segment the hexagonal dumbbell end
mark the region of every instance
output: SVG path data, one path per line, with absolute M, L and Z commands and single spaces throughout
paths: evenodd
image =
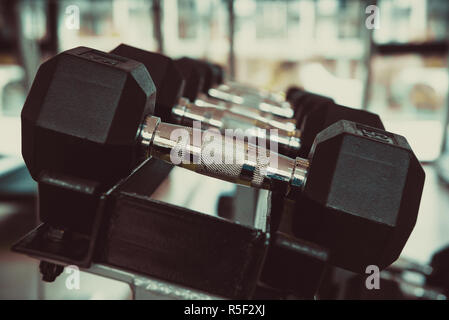
M 199 94 L 201 93 L 204 86 L 205 72 L 203 68 L 198 68 L 196 65 L 196 61 L 186 57 L 184 57 L 177 60 L 175 60 L 175 64 L 181 72 L 183 76 L 186 80 L 186 84 L 184 92 L 184 97 L 188 98 L 190 101 L 194 102 Z
M 290 102 L 294 110 L 294 117 L 296 121 L 298 129 L 300 128 L 306 114 L 307 114 L 316 108 L 320 107 L 323 105 L 333 104 L 335 102 L 331 98 L 313 93 L 306 91 L 300 87 L 294 86 L 290 86 L 286 92 L 286 100 Z
M 380 117 L 376 114 L 363 110 L 355 109 L 335 104 L 332 100 L 328 99 L 327 102 L 320 98 L 316 107 L 312 107 L 309 112 L 305 114 L 300 127 L 301 134 L 301 147 L 300 156 L 306 156 L 308 155 L 317 134 L 329 126 L 340 120 L 346 120 L 359 123 L 383 130 L 385 129 Z M 314 103 L 314 101 L 307 101 L 306 103 Z
M 295 86 L 290 86 L 286 91 L 286 100 L 292 102 L 294 98 L 295 98 L 297 94 L 301 95 L 304 91 L 301 87 Z
M 144 64 L 151 76 L 157 89 L 156 104 L 154 115 L 160 117 L 162 121 L 168 122 L 170 120 L 172 108 L 176 105 L 184 92 L 185 84 L 184 78 L 172 59 L 161 54 L 150 52 L 137 48 L 123 44 L 122 44 L 111 51 L 111 53 L 117 55 L 138 61 Z
M 138 156 L 136 151 L 138 144 L 136 133 L 145 116 L 154 113 L 156 87 L 144 65 L 136 61 L 84 47 L 80 47 L 60 53 L 40 66 L 22 111 L 22 155 L 33 178 L 37 180 L 44 170 L 93 180 L 103 183 L 115 182 L 128 174 L 136 164 Z
M 226 79 L 225 72 L 225 71 L 221 65 L 217 64 L 211 64 L 212 67 L 214 72 L 214 79 L 213 83 L 217 85 L 224 83 L 225 77 Z
M 321 132 L 316 138 L 309 157 L 311 163 L 302 195 L 296 203 L 293 219 L 293 231 L 297 236 L 316 243 L 329 249 L 332 263 L 350 270 L 363 273 L 368 265 L 376 265 L 382 269 L 394 262 L 399 256 L 415 224 L 419 207 L 425 176 L 423 169 L 404 137 L 367 126 L 347 121 L 339 121 Z

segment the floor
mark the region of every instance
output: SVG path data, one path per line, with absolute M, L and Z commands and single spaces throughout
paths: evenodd
M 9 248 L 13 242 L 26 233 L 35 223 L 33 216 L 25 213 L 27 210 L 19 205 L 7 202 L 0 202 L 0 299 L 129 299 L 131 296 L 129 288 L 123 283 L 83 273 L 80 280 L 80 290 L 68 290 L 65 284 L 67 277 L 59 277 L 54 284 L 45 284 L 40 281 L 37 261 L 28 257 L 10 252 Z M 449 244 L 449 188 L 440 182 L 433 166 L 425 165 L 426 181 L 418 220 L 415 228 L 403 252 L 403 256 L 424 263 L 428 262 L 433 253 L 440 248 Z

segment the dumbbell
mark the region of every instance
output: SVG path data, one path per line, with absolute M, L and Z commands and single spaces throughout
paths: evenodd
M 184 57 L 175 61 L 175 65 L 181 72 L 186 81 L 186 85 L 184 93 L 184 97 L 188 98 L 192 102 L 198 105 L 209 106 L 213 105 L 222 109 L 226 109 L 232 112 L 253 118 L 259 121 L 266 122 L 282 129 L 287 128 L 290 130 L 294 130 L 296 122 L 294 120 L 276 116 L 272 113 L 263 111 L 258 108 L 250 107 L 227 101 L 212 98 L 201 92 L 209 90 L 203 88 L 212 86 L 210 78 L 216 78 L 213 75 L 214 66 L 212 64 Z M 204 83 L 210 83 L 207 85 Z
M 353 109 L 338 105 L 330 98 L 304 91 L 303 89 L 293 86 L 287 90 L 285 100 L 289 102 L 293 110 L 296 127 L 303 132 L 309 133 L 303 138 L 302 148 L 303 152 L 302 155 L 307 155 L 309 151 L 312 142 L 317 133 L 329 125 L 341 119 L 345 119 L 366 124 L 384 130 L 384 127 L 377 115 L 370 113 L 366 111 Z M 198 83 L 204 84 L 202 91 L 213 98 L 221 99 L 225 101 L 244 104 L 245 97 L 252 95 L 262 99 L 267 99 L 272 98 L 271 108 L 277 104 L 286 106 L 285 102 L 280 96 L 273 93 L 265 92 L 261 90 L 235 82 L 223 82 L 224 76 L 224 71 L 220 66 L 202 61 L 188 58 L 183 58 L 179 60 L 181 65 L 180 68 L 185 68 L 188 75 L 187 78 L 203 76 L 204 80 Z M 217 102 L 209 99 L 204 96 L 200 98 L 217 105 Z M 266 109 L 264 113 L 266 118 L 272 109 Z M 283 119 L 275 119 L 281 123 Z M 251 107 L 251 102 L 245 104 Z M 197 70 L 196 73 L 192 69 Z
M 286 92 L 285 100 L 290 103 L 294 111 L 294 122 L 300 131 L 309 133 L 308 136 L 312 138 L 302 140 L 306 140 L 302 147 L 304 151 L 303 155 L 307 155 L 312 142 L 317 133 L 329 125 L 341 119 L 344 119 L 366 124 L 384 130 L 384 127 L 378 116 L 372 113 L 362 110 L 353 109 L 336 104 L 331 98 L 305 91 L 301 88 L 296 86 L 290 86 Z M 204 70 L 203 74 L 206 79 L 211 78 L 209 81 L 205 80 L 205 92 L 209 92 L 211 87 L 221 85 L 220 88 L 228 88 L 227 90 L 233 92 L 234 95 L 245 94 L 249 95 L 251 94 L 265 98 L 269 96 L 275 101 L 282 102 L 281 96 L 274 93 L 267 92 L 235 82 L 227 82 L 223 85 L 224 74 L 224 70 L 218 65 L 192 59 L 183 58 L 184 64 L 193 63 L 202 64 Z M 217 89 L 211 89 L 211 93 L 216 93 Z M 213 75 L 208 77 L 209 74 Z M 282 122 L 282 120 L 277 121 Z
M 222 85 L 220 88 L 231 91 L 235 95 L 246 94 L 251 95 L 255 95 L 260 97 L 269 99 L 276 103 L 281 104 L 285 101 L 285 97 L 281 94 L 277 92 L 264 90 L 250 85 L 228 80 L 225 81 L 226 76 L 223 67 L 217 64 L 207 62 L 211 69 L 213 75 L 211 83 L 216 86 Z
M 308 133 L 306 139 L 303 139 L 303 151 L 300 155 L 306 154 L 310 151 L 310 147 L 313 142 L 313 137 L 323 129 L 339 120 L 344 119 L 368 125 L 380 129 L 385 130 L 383 123 L 377 114 L 363 110 L 351 108 L 336 104 L 333 99 L 328 97 L 306 91 L 296 86 L 291 86 L 286 93 L 286 99 L 294 106 L 295 112 L 295 119 L 298 129 L 302 132 Z
M 290 124 L 278 123 L 274 120 L 247 115 L 242 112 L 236 112 L 224 107 L 199 100 L 198 104 L 189 101 L 192 97 L 192 83 L 196 84 L 191 78 L 184 82 L 185 74 L 178 69 L 179 64 L 175 63 L 171 58 L 157 53 L 150 52 L 122 44 L 110 52 L 112 53 L 142 62 L 146 66 L 152 77 L 158 91 L 156 99 L 156 105 L 160 105 L 163 113 L 157 114 L 163 121 L 192 126 L 194 121 L 201 121 L 203 129 L 212 128 L 218 128 L 223 134 L 228 129 L 244 130 L 250 141 L 258 140 L 269 142 L 278 147 L 280 152 L 284 154 L 298 154 L 300 146 L 300 133 Z M 200 83 L 203 79 L 197 78 L 196 83 Z M 272 134 L 271 129 L 276 129 L 276 134 Z M 180 96 L 190 97 L 185 100 Z
M 210 87 L 212 83 L 220 83 L 223 76 L 222 69 L 218 66 L 205 62 L 184 57 L 175 61 L 175 65 L 181 72 L 186 82 L 186 86 L 183 95 L 196 105 L 204 107 L 211 107 L 229 111 L 229 112 L 253 119 L 261 123 L 265 123 L 276 128 L 292 132 L 296 129 L 296 122 L 292 119 L 281 118 L 269 112 L 265 112 L 257 108 L 253 108 L 217 99 L 214 99 L 202 93 L 205 87 Z M 219 69 L 219 72 L 214 72 L 213 69 Z M 219 79 L 211 81 L 210 78 Z M 204 83 L 210 83 L 205 86 Z
M 384 130 L 384 127 L 378 115 L 366 111 L 358 110 L 336 105 L 329 99 L 330 103 L 322 108 L 309 108 L 314 110 L 308 114 L 307 123 L 303 122 L 300 130 L 295 130 L 286 123 L 277 121 L 269 118 L 264 120 L 263 116 L 246 115 L 241 112 L 234 112 L 231 106 L 224 107 L 220 105 L 216 105 L 208 100 L 196 99 L 204 79 L 196 66 L 196 60 L 184 58 L 175 62 L 171 59 L 165 56 L 122 44 L 110 52 L 142 62 L 151 74 L 159 91 L 165 93 L 159 93 L 156 102 L 169 107 L 173 106 L 172 113 L 180 124 L 191 125 L 192 120 L 200 120 L 207 125 L 220 128 L 223 132 L 226 129 L 249 129 L 253 128 L 278 129 L 278 135 L 261 137 L 279 144 L 279 152 L 291 156 L 307 156 L 316 135 L 322 130 L 339 120 L 348 120 L 360 123 Z M 183 93 L 182 95 L 194 103 L 183 100 L 176 102 L 171 98 L 180 95 L 179 82 L 171 79 L 186 79 Z M 314 107 L 316 101 L 305 101 Z M 169 117 L 161 119 L 165 121 L 170 121 Z M 258 132 L 254 132 L 253 136 L 258 136 Z
M 242 148 L 235 148 L 236 156 L 242 156 L 243 163 L 209 163 L 207 151 L 212 145 L 221 146 L 232 141 L 224 139 L 203 140 L 199 146 L 191 142 L 180 143 L 177 135 L 172 135 L 177 129 L 191 137 L 194 133 L 192 129 L 162 122 L 155 114 L 169 115 L 171 110 L 159 110 L 165 105 L 155 104 L 156 89 L 150 75 L 142 63 L 123 57 L 83 47 L 61 52 L 40 66 L 22 111 L 22 154 L 31 175 L 37 182 L 48 171 L 71 177 L 87 180 L 93 185 L 107 187 L 129 174 L 143 158 L 155 157 L 171 163 L 174 155 L 178 155 L 182 161 L 175 164 L 215 178 L 281 192 L 294 201 L 299 197 L 309 199 L 295 214 L 295 223 L 313 228 L 304 236 L 331 251 L 331 263 L 356 272 L 363 272 L 369 263 L 383 268 L 392 263 L 399 255 L 415 224 L 424 180 L 424 172 L 404 137 L 350 121 L 339 121 L 321 132 L 316 138 L 309 157 L 293 159 L 271 152 L 268 165 L 251 159 L 251 145 L 240 141 Z M 60 228 L 73 228 L 77 225 L 68 225 L 65 219 L 59 219 Z M 220 150 L 216 148 L 219 158 L 227 155 Z M 41 219 L 44 223 L 48 218 L 43 210 Z M 187 163 L 185 159 L 198 159 Z M 174 77 L 173 81 L 183 81 Z
M 284 118 L 293 118 L 294 112 L 289 102 L 285 101 L 282 97 L 259 90 L 254 89 L 250 90 L 242 85 L 235 83 L 219 83 L 223 77 L 219 75 L 218 66 L 207 62 L 186 57 L 177 60 L 179 69 L 183 67 L 191 74 L 199 73 L 203 79 L 200 89 L 202 99 L 212 98 L 221 101 L 229 102 L 240 105 Z
M 224 81 L 225 77 L 225 73 L 222 67 L 218 64 L 208 63 L 212 72 L 213 76 L 212 86 L 207 90 L 207 94 L 212 97 L 215 96 L 219 97 L 226 93 L 234 96 L 235 97 L 249 97 L 254 96 L 269 103 L 267 106 L 263 105 L 260 107 L 268 112 L 272 108 L 277 111 L 276 105 L 287 109 L 291 109 L 291 106 L 287 102 L 284 95 L 279 92 L 270 91 L 254 87 L 250 85 L 228 80 Z M 288 110 L 281 110 L 285 113 L 284 116 L 290 118 L 289 114 L 292 113 Z M 239 98 L 230 98 L 234 100 Z
M 203 93 L 209 94 L 208 90 L 212 89 L 211 93 L 219 91 L 233 95 L 234 97 L 243 96 L 254 96 L 257 98 L 265 99 L 269 102 L 276 106 L 286 107 L 289 108 L 288 104 L 285 104 L 285 97 L 280 93 L 266 90 L 238 82 L 226 80 L 225 72 L 222 66 L 202 60 L 192 59 L 193 60 L 207 68 L 209 70 L 205 70 L 206 81 L 204 83 L 205 85 L 203 89 Z
M 292 86 L 287 89 L 286 94 L 286 100 L 290 102 L 296 112 L 294 117 L 297 123 L 300 125 L 304 119 L 305 115 L 317 108 L 323 107 L 335 104 L 334 100 L 329 97 L 316 94 L 306 91 L 298 86 Z
M 177 65 L 182 71 L 185 70 L 188 79 L 201 76 L 205 79 L 201 81 L 192 80 L 195 83 L 200 84 L 204 93 L 208 94 L 208 96 L 200 95 L 201 99 L 217 104 L 220 99 L 228 102 L 243 103 L 244 99 L 240 96 L 249 96 L 254 95 L 261 99 L 272 99 L 272 103 L 286 106 L 288 101 L 294 112 L 294 123 L 300 128 L 306 114 L 318 107 L 327 107 L 319 112 L 323 120 L 327 115 L 331 118 L 337 118 L 331 114 L 334 112 L 338 114 L 346 113 L 350 114 L 352 109 L 341 106 L 336 105 L 332 99 L 307 92 L 296 86 L 290 87 L 286 92 L 285 98 L 278 94 L 261 90 L 253 87 L 234 82 L 223 82 L 224 76 L 224 70 L 218 65 L 199 60 L 188 58 L 183 58 L 176 61 L 181 65 Z M 363 123 L 364 115 L 364 111 L 358 110 L 353 113 L 359 112 L 357 119 L 350 120 Z M 259 115 L 269 117 L 270 112 L 259 111 Z M 280 122 L 293 120 L 293 119 L 275 119 Z M 314 127 L 320 128 L 315 134 L 325 127 L 317 127 L 314 123 Z M 318 120 L 317 116 L 313 116 L 313 120 Z M 193 88 L 189 87 L 190 92 L 194 92 Z M 346 110 L 337 110 L 341 108 L 345 108 Z M 255 108 L 251 108 L 253 113 Z M 381 125 L 379 128 L 385 129 Z M 373 123 L 368 124 L 373 126 Z M 328 122 L 324 120 L 323 123 Z M 265 110 L 270 111 L 270 109 Z

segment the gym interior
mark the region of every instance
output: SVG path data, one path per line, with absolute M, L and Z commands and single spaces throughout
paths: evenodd
M 5 0 L 0 2 L 0 299 L 56 300 L 203 299 L 379 299 L 448 300 L 449 292 L 449 2 L 442 0 L 145 0 Z M 257 165 L 245 164 L 236 175 L 234 167 L 182 166 L 167 162 L 169 134 L 179 125 L 191 128 L 196 119 L 219 131 L 252 127 L 280 130 L 276 175 L 262 175 Z M 129 154 L 147 144 L 146 159 L 129 163 Z M 341 153 L 320 161 L 320 153 L 331 145 Z M 147 98 L 138 112 L 135 105 L 142 95 Z M 130 122 L 145 118 L 141 126 Z M 380 279 L 368 278 L 378 272 Z M 201 82 L 196 88 L 193 78 Z

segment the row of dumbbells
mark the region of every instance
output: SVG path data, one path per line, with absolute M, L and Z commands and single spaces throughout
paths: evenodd
M 105 190 L 130 173 L 144 158 L 153 157 L 172 163 L 171 152 L 179 146 L 172 134 L 174 130 L 184 128 L 193 135 L 191 128 L 193 121 L 200 120 L 204 129 L 215 128 L 222 132 L 226 129 L 249 129 L 257 139 L 268 139 L 279 144 L 275 167 L 268 164 L 264 166 L 249 159 L 248 154 L 252 147 L 251 143 L 243 142 L 244 148 L 233 150 L 244 158 L 243 164 L 211 164 L 201 161 L 203 147 L 190 144 L 185 148 L 183 157 L 200 161 L 175 164 L 208 176 L 272 191 L 272 211 L 279 211 L 272 231 L 307 240 L 327 249 L 332 264 L 363 274 L 368 264 L 384 268 L 398 258 L 415 224 L 424 181 L 424 172 L 406 140 L 401 136 L 385 131 L 378 116 L 368 112 L 339 106 L 330 99 L 295 89 L 288 91 L 286 101 L 277 95 L 231 82 L 223 83 L 223 75 L 219 67 L 187 58 L 175 60 L 165 56 L 121 44 L 109 53 L 82 47 L 63 52 L 45 62 L 39 69 L 22 111 L 22 154 L 32 176 L 37 182 L 44 173 L 55 172 L 94 182 Z M 78 219 L 60 218 L 53 222 L 41 211 L 41 220 L 76 232 L 83 222 Z M 278 129 L 278 134 L 270 135 L 268 129 Z M 229 142 L 224 135 L 222 144 Z
M 372 113 L 340 106 L 334 103 L 332 99 L 313 94 L 294 87 L 290 88 L 286 94 L 286 99 L 278 94 L 260 90 L 234 82 L 223 83 L 224 73 L 220 66 L 188 58 L 173 60 L 159 54 L 147 52 L 125 45 L 121 45 L 112 51 L 112 53 L 138 60 L 144 63 L 150 73 L 160 75 L 160 65 L 167 65 L 166 76 L 171 81 L 169 86 L 163 85 L 167 78 L 152 77 L 159 91 L 157 104 L 161 105 L 164 112 L 159 114 L 162 121 L 171 122 L 175 121 L 183 125 L 191 125 L 193 121 L 201 121 L 204 129 L 211 128 L 218 128 L 223 134 L 225 129 L 246 129 L 257 138 L 263 138 L 275 142 L 278 146 L 280 153 L 294 157 L 298 155 L 307 156 L 314 140 L 318 133 L 332 124 L 340 120 L 349 120 L 384 130 L 384 126 L 378 116 Z M 268 131 L 250 131 L 255 128 L 277 130 L 277 136 L 270 136 Z M 182 78 L 185 82 L 182 89 Z

